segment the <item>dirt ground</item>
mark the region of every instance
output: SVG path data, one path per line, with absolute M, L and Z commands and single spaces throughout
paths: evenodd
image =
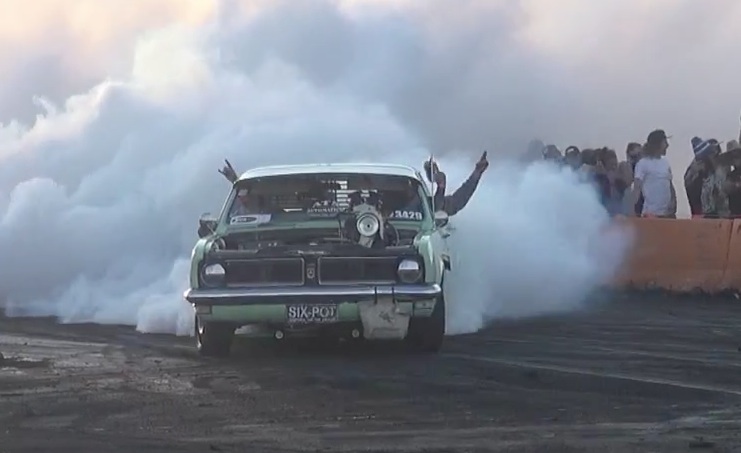
M 356 348 L 296 344 L 248 346 L 238 342 L 230 359 L 202 359 L 196 355 L 193 339 L 140 334 L 127 327 L 87 325 L 59 325 L 48 319 L 0 319 L 0 453 L 11 452 L 338 452 L 630 452 L 741 451 L 741 301 L 714 301 L 653 296 L 613 298 L 581 313 L 495 323 L 478 334 L 448 338 L 441 354 L 416 357 L 390 346 Z

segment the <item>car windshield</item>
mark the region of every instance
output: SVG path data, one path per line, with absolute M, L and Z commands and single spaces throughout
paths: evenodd
M 231 225 L 258 225 L 268 223 L 293 223 L 319 220 L 336 219 L 339 213 L 352 211 L 355 207 L 365 204 L 374 206 L 383 216 L 393 221 L 421 222 L 428 218 L 429 212 L 423 201 L 427 199 L 423 188 L 417 179 L 404 176 L 348 173 L 281 175 L 249 179 L 237 183 L 228 208 L 226 220 Z

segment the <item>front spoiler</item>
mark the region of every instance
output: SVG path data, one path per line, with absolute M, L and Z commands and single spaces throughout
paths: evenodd
M 352 302 L 364 300 L 375 300 L 379 297 L 390 297 L 397 301 L 405 301 L 428 300 L 440 296 L 442 290 L 439 284 L 415 284 L 413 285 L 384 285 L 362 286 L 334 286 L 283 288 L 248 288 L 196 289 L 192 288 L 185 291 L 184 296 L 187 301 L 196 305 L 214 305 L 223 306 L 246 305 L 279 305 L 288 303 L 293 301 L 305 303 L 316 302 Z

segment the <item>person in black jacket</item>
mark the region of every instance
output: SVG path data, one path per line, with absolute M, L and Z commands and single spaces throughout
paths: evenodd
M 694 156 L 684 175 L 684 184 L 692 217 L 703 215 L 703 209 L 701 200 L 702 188 L 704 180 L 709 176 L 714 169 L 713 158 L 719 155 L 721 150 L 717 140 L 703 140 L 699 137 L 695 136 L 691 140 Z
M 436 162 L 426 161 L 424 167 L 427 178 L 437 186 L 434 196 L 435 209 L 445 211 L 450 217 L 461 211 L 467 204 L 470 200 L 475 192 L 481 177 L 488 167 L 487 153 L 485 150 L 468 179 L 451 195 L 445 195 L 446 183 L 446 176 L 438 167 Z

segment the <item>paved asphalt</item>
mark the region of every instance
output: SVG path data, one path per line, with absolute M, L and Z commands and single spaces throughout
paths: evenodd
M 450 337 L 439 355 L 415 356 L 389 345 L 373 347 L 314 346 L 299 344 L 249 346 L 240 341 L 228 360 L 204 359 L 196 355 L 192 338 L 140 334 L 125 326 L 59 325 L 49 319 L 0 319 L 0 419 L 0 453 L 11 452 L 294 452 L 626 452 L 741 451 L 741 300 L 674 299 L 664 296 L 615 297 L 580 313 L 495 323 L 475 335 Z

